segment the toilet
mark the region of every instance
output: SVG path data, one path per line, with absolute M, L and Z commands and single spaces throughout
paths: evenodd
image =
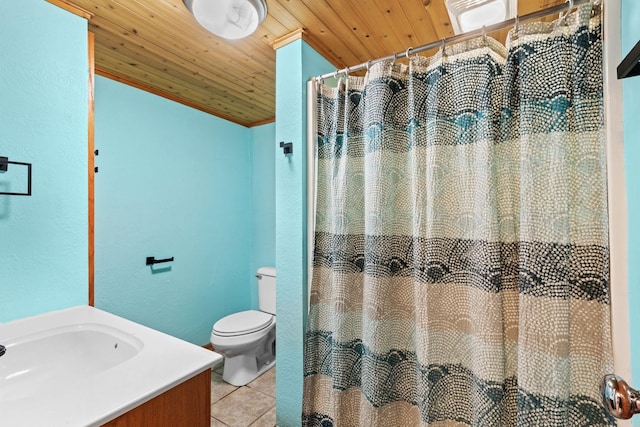
M 275 348 L 276 270 L 272 267 L 262 267 L 257 270 L 258 293 L 259 297 L 259 311 L 251 310 L 234 313 L 219 320 L 213 325 L 210 341 L 215 351 L 224 356 L 224 363 L 223 380 L 235 386 L 243 386 L 250 382 L 275 365 Z

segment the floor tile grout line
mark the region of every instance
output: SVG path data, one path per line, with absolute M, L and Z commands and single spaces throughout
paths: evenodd
M 216 404 L 220 403 L 221 400 L 228 397 L 242 389 L 245 389 L 252 392 L 256 392 L 261 395 L 273 400 L 273 404 L 271 405 L 262 412 L 258 413 L 252 421 L 245 425 L 250 426 L 256 422 L 262 417 L 276 406 L 275 397 L 269 395 L 247 386 L 241 386 L 230 392 L 225 397 L 220 399 L 211 405 L 212 407 Z M 223 423 L 224 426 L 229 426 L 220 420 L 220 419 L 213 415 L 212 414 L 211 417 Z
M 252 427 L 252 426 L 256 425 L 256 424 L 260 419 L 261 418 L 268 412 L 273 408 L 270 408 L 270 409 L 251 423 L 248 427 Z
M 261 415 L 252 422 L 248 427 L 250 427 L 254 425 L 259 420 L 270 411 L 275 408 L 275 405 L 269 408 Z
M 249 388 L 254 391 L 256 391 L 264 395 L 275 399 L 275 396 L 272 395 L 258 388 L 251 387 L 247 386 Z
M 211 405 L 213 405 L 233 393 L 237 391 L 237 389 L 235 390 L 233 390 L 221 396 L 217 399 L 216 400 L 211 402 Z
M 218 402 L 224 398 L 237 391 L 239 389 L 234 389 L 236 390 L 232 390 L 224 394 L 219 397 L 214 401 L 211 402 L 211 406 L 212 405 Z
M 213 416 L 209 417 L 215 420 L 219 423 L 223 425 L 222 426 L 226 427 L 230 427 L 229 426 L 217 418 Z
M 274 405 L 266 409 L 266 411 L 258 416 L 250 425 L 255 424 L 256 420 L 257 421 L 263 416 L 267 413 L 273 408 L 275 407 L 275 403 Z
M 260 376 L 244 386 L 234 386 L 225 382 L 222 378 L 223 372 L 212 371 L 217 375 L 216 381 L 212 380 L 212 388 L 215 387 L 219 390 L 225 390 L 222 395 L 217 396 L 216 400 L 211 402 L 212 412 L 215 405 L 219 405 L 223 399 L 234 399 L 233 394 L 245 388 L 246 392 L 259 393 L 255 396 L 261 396 L 260 400 L 264 399 L 269 399 L 274 403 L 255 415 L 254 420 L 245 420 L 246 426 L 250 427 L 252 426 L 257 427 L 264 424 L 264 422 L 257 424 L 260 419 L 264 417 L 270 412 L 275 410 L 276 405 L 273 387 L 275 387 L 275 371 L 271 374 L 266 374 L 272 376 L 272 378 Z M 225 427 L 230 427 L 230 426 L 212 414 L 210 419 Z M 267 416 L 264 421 L 271 418 L 271 416 Z M 228 388 L 232 388 L 229 392 Z
M 232 394 L 243 388 L 245 388 L 258 393 L 267 397 L 271 398 L 275 400 L 275 396 L 272 395 L 261 390 L 256 388 L 250 387 L 247 384 L 246 386 L 242 386 L 238 387 L 230 392 L 221 397 L 214 402 L 212 402 L 212 406 L 215 403 Z

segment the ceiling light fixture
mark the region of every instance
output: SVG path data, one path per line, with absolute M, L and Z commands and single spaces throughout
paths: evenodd
M 517 9 L 517 0 L 446 0 L 446 6 L 455 34 L 460 34 L 501 22 L 508 19 L 515 17 Z
M 251 35 L 264 20 L 267 15 L 267 6 L 265 0 L 183 0 L 184 3 L 194 16 L 200 25 L 210 32 L 225 39 L 240 39 Z

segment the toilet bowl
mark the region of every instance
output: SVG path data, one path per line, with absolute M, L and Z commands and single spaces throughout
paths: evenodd
M 275 269 L 271 267 L 263 267 L 258 270 L 259 307 L 261 311 L 249 310 L 231 314 L 217 321 L 213 326 L 210 340 L 214 350 L 224 356 L 224 363 L 223 380 L 235 386 L 244 386 L 275 365 Z

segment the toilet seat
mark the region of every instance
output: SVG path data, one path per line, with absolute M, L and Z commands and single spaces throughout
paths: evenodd
M 213 332 L 217 335 L 227 337 L 242 335 L 246 335 L 266 328 L 273 323 L 273 315 L 264 312 L 253 310 L 249 310 L 232 314 L 225 317 L 216 322 L 213 327 Z

